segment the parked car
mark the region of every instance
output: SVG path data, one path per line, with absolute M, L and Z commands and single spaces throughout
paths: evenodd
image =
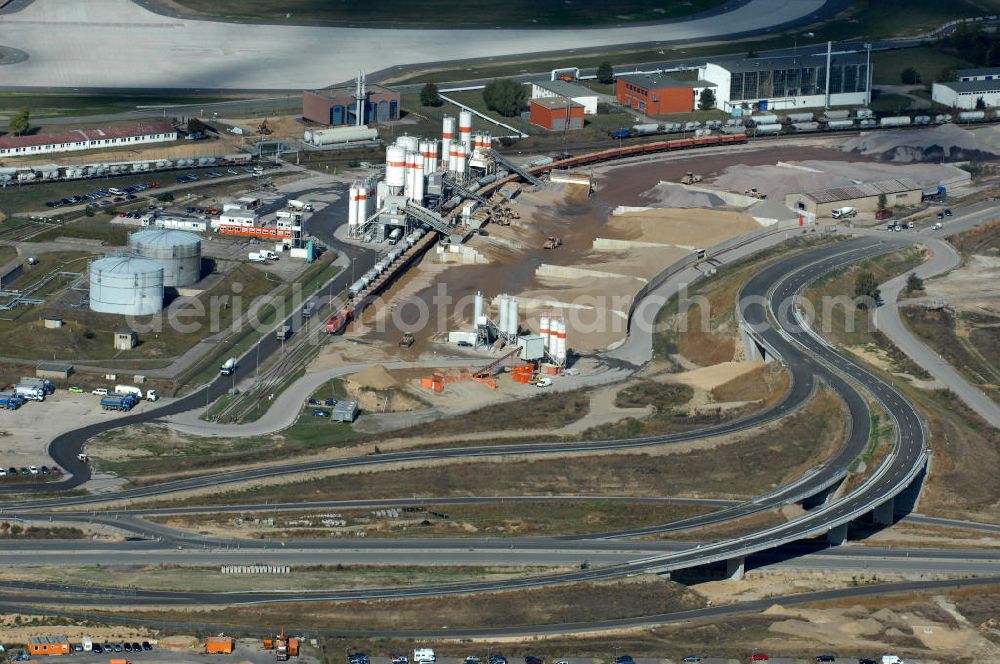
M 506 658 L 501 654 L 491 654 L 488 661 L 488 664 L 507 664 Z
M 312 416 L 317 417 L 329 417 L 329 412 L 325 410 L 317 408 L 312 411 Z
M 618 656 L 615 660 L 616 664 L 635 664 L 634 660 L 631 656 L 627 655 Z
M 144 651 L 150 651 L 153 649 L 151 644 L 147 641 L 143 641 L 141 645 Z
M 33 475 L 37 475 L 39 474 L 39 470 L 36 466 L 32 465 L 30 466 L 29 467 L 30 473 Z
M 539 657 L 531 655 L 527 655 L 524 659 L 525 664 L 544 664 L 543 659 Z
M 750 658 L 750 661 L 769 661 L 769 657 L 764 653 L 759 652 L 757 653 L 753 653 Z
M 5 469 L 1 468 L 0 469 L 0 477 L 4 477 L 7 475 L 7 471 Z
M 933 225 L 932 230 L 939 230 L 943 228 L 943 224 L 939 222 Z
M 694 663 L 701 662 L 702 659 L 701 656 L 695 655 L 691 655 L 684 657 L 682 661 L 686 663 Z
M 235 169 L 233 169 L 231 168 L 226 171 L 228 175 L 237 175 L 240 173 Z
M 52 475 L 56 476 L 61 475 L 61 470 L 56 466 L 52 466 L 51 471 Z
M 48 475 L 50 474 L 50 470 L 48 466 L 43 465 L 40 469 L 42 475 Z
M 130 643 L 126 642 L 123 644 L 123 648 L 125 652 L 132 652 L 132 648 Z M 117 652 L 117 647 L 116 650 Z
M 944 219 L 944 214 L 943 212 L 939 212 L 937 215 L 937 219 L 941 220 Z
M 408 664 L 408 658 L 404 655 L 393 655 L 391 658 L 391 664 Z
M 82 393 L 84 392 L 83 388 L 76 386 L 70 386 L 68 389 L 69 392 L 74 393 Z
M 946 209 L 944 212 L 945 216 L 948 217 L 954 216 L 951 209 Z
M 104 396 L 108 395 L 108 389 L 106 388 L 97 388 L 93 390 L 92 389 L 92 394 L 100 396 Z
M 100 643 L 93 643 L 92 648 L 92 652 L 99 654 L 103 653 L 103 649 Z
M 467 341 L 462 340 L 457 342 L 458 347 L 471 347 L 474 345 L 473 344 Z
M 141 652 L 142 650 L 142 646 L 137 642 L 132 642 L 132 648 L 133 652 Z
M 121 643 L 117 643 L 113 645 L 113 648 L 114 652 L 119 653 L 123 651 L 123 647 Z
M 876 660 L 869 658 L 863 657 L 858 659 L 858 664 L 877 664 Z
M 831 654 L 822 654 L 815 657 L 815 662 L 836 662 L 836 656 Z

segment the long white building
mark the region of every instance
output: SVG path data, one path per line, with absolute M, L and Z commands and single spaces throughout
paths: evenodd
M 5 136 L 0 139 L 0 157 L 18 157 L 121 146 L 130 146 L 151 143 L 174 141 L 179 137 L 177 131 L 170 122 L 162 121 L 135 125 L 97 129 L 76 129 L 58 133 L 21 136 Z
M 870 69 L 863 54 L 838 54 L 832 56 L 829 67 L 830 86 L 827 91 L 827 55 L 812 55 L 750 58 L 725 58 L 712 60 L 700 69 L 699 78 L 715 84 L 716 107 L 727 112 L 738 107 L 747 110 L 790 110 L 801 108 L 865 105 L 869 100 Z
M 983 107 L 990 108 L 1000 107 L 1000 74 L 995 78 L 986 78 L 964 79 L 956 81 L 934 82 L 932 88 L 932 98 L 934 102 L 954 109 L 967 110 L 975 110 L 981 99 Z

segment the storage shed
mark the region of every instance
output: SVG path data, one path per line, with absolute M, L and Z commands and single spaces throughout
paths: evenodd
M 205 642 L 205 652 L 208 654 L 232 654 L 235 648 L 234 639 L 231 637 L 225 637 L 217 636 L 207 638 Z
M 73 365 L 53 362 L 39 362 L 36 366 L 36 377 L 54 379 L 67 379 L 73 373 L 74 369 Z
M 549 130 L 557 131 L 582 129 L 584 125 L 584 105 L 563 98 L 551 97 L 546 98 L 532 99 L 530 103 L 530 119 L 531 123 Z
M 114 332 L 114 350 L 130 350 L 138 344 L 138 336 L 135 331 L 128 329 L 121 329 Z
M 67 637 L 63 636 L 41 636 L 39 637 L 29 637 L 28 650 L 30 655 L 66 655 L 71 653 L 71 645 Z
M 843 207 L 853 207 L 860 211 L 875 212 L 878 208 L 879 196 L 885 195 L 888 208 L 903 205 L 914 205 L 920 203 L 923 189 L 920 184 L 910 178 L 900 178 L 820 190 L 809 192 L 788 194 L 785 198 L 785 205 L 793 210 L 809 212 L 819 216 L 829 216 L 833 210 Z
M 357 401 L 346 401 L 338 400 L 332 408 L 331 417 L 331 421 L 352 423 L 357 417 L 359 410 Z

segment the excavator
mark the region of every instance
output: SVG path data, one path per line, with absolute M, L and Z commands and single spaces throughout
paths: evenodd
M 702 176 L 689 171 L 681 178 L 680 183 L 684 185 L 689 185 L 697 183 L 702 181 Z

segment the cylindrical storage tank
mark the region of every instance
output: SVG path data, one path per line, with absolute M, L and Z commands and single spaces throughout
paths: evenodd
M 413 170 L 415 155 L 415 153 L 410 152 L 406 152 L 404 163 L 404 182 L 403 193 L 408 198 L 412 197 L 411 193 L 413 185 Z
M 913 117 L 913 124 L 918 125 L 929 125 L 931 121 L 930 116 L 922 115 Z
M 474 306 L 473 323 L 475 327 L 485 323 L 484 304 L 484 299 L 481 291 L 476 291 L 474 298 Z
M 782 124 L 764 124 L 762 125 L 758 125 L 755 129 L 756 135 L 764 135 L 777 134 L 781 132 L 782 128 Z
M 405 186 L 406 155 L 405 151 L 401 146 L 392 145 L 387 147 L 386 154 L 386 172 L 385 181 L 388 186 L 400 191 Z
M 404 135 L 397 137 L 396 144 L 408 152 L 417 152 L 419 148 L 419 137 L 407 135 Z
M 411 190 L 411 198 L 420 205 L 424 199 L 425 185 L 424 165 L 421 157 L 418 153 L 415 158 L 413 173 L 413 182 Z
M 540 335 L 546 348 L 547 348 L 549 336 L 550 336 L 550 318 L 547 314 L 543 314 L 540 318 Z
M 850 111 L 846 110 L 829 110 L 824 113 L 824 118 L 828 120 L 847 119 L 850 117 Z
M 163 268 L 163 286 L 168 287 L 185 287 L 195 284 L 201 278 L 201 239 L 195 234 L 185 231 L 165 229 L 150 229 L 134 233 L 129 236 L 128 245 L 131 251 L 138 256 L 157 261 Z
M 811 122 L 814 118 L 814 114 L 810 112 L 804 112 L 802 113 L 793 113 L 786 116 L 789 122 L 792 123 Z
M 139 316 L 159 313 L 163 308 L 164 268 L 159 262 L 147 258 L 118 256 L 109 256 L 90 263 L 89 274 L 90 287 L 89 296 L 91 310 L 96 312 Z
M 986 116 L 984 111 L 968 111 L 959 113 L 959 122 L 977 122 L 984 121 Z
M 508 305 L 507 325 L 508 323 L 507 333 L 512 336 L 517 335 L 519 328 L 518 299 L 512 295 L 508 300 Z
M 472 113 L 468 111 L 464 110 L 460 112 L 459 119 L 459 134 L 460 142 L 467 150 L 471 150 L 472 144 Z
M 436 141 L 429 140 L 421 143 L 421 147 L 420 149 L 423 160 L 423 167 L 425 172 L 432 172 L 437 169 L 438 157 L 438 145 Z
M 879 127 L 892 127 L 909 126 L 911 123 L 911 118 L 908 116 L 892 116 L 879 119 Z
M 550 317 L 550 331 L 546 346 L 546 350 L 550 357 L 555 358 L 557 351 L 557 341 L 558 337 L 557 333 L 559 322 L 561 319 L 557 317 Z
M 779 122 L 778 116 L 773 114 L 764 114 L 760 115 L 756 115 L 751 117 L 752 122 L 757 125 L 768 124 L 774 124 Z
M 497 301 L 498 305 L 498 332 L 505 335 L 508 328 L 508 317 L 509 311 L 507 303 L 507 295 L 500 295 Z
M 441 157 L 445 164 L 446 169 L 452 144 L 456 139 L 456 119 L 452 116 L 443 116 L 442 125 Z
M 466 149 L 461 143 L 453 147 L 455 158 L 454 171 L 457 173 L 464 174 L 467 169 L 467 153 Z
M 489 134 L 476 134 L 474 141 L 474 148 L 480 150 L 488 150 L 491 146 L 491 138 Z
M 565 364 L 567 358 L 566 331 L 566 323 L 564 319 L 559 320 L 557 334 L 556 359 L 558 364 L 563 365 Z
M 345 126 L 326 129 L 317 129 L 312 131 L 312 143 L 318 146 L 340 143 L 344 143 L 360 141 L 370 141 L 378 138 L 378 133 L 376 129 L 363 126 Z
M 382 209 L 386 196 L 387 192 L 387 186 L 384 180 L 379 180 L 376 185 L 376 205 L 375 209 Z
M 854 128 L 854 120 L 847 120 L 833 120 L 827 123 L 827 128 L 830 130 L 846 130 Z
M 357 224 L 364 224 L 369 216 L 370 208 L 368 199 L 369 197 L 369 193 L 364 185 L 360 185 L 357 190 L 356 195 L 356 206 Z
M 811 132 L 819 130 L 819 124 L 816 122 L 796 122 L 791 125 L 793 129 L 797 132 Z
M 358 188 L 356 185 L 352 185 L 349 190 L 348 197 L 348 221 L 351 231 L 358 224 L 357 209 L 357 194 Z
M 876 127 L 877 123 L 875 119 L 867 118 L 869 119 L 863 119 L 859 121 L 859 128 L 864 129 L 868 129 Z
M 633 126 L 633 131 L 637 133 L 644 134 L 650 134 L 658 132 L 660 129 L 660 125 L 657 123 L 646 123 L 644 124 L 637 124 Z

